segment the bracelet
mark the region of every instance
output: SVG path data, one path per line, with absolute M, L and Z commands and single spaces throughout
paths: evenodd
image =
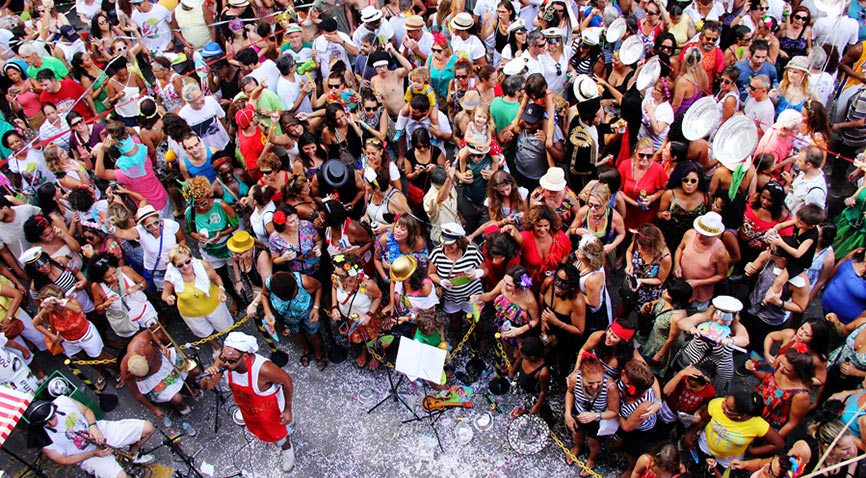
M 320 310 L 320 306 L 318 305 L 314 305 L 313 308 L 314 309 L 318 310 L 319 308 Z
M 89 427 L 92 427 L 97 425 L 97 423 L 95 422 L 91 423 L 87 426 Z

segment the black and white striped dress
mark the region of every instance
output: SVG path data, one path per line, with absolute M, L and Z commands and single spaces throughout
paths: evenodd
M 628 419 L 641 404 L 645 402 L 654 402 L 656 398 L 652 388 L 647 389 L 641 397 L 631 404 L 627 404 L 625 399 L 626 395 L 625 388 L 621 380 L 617 385 L 621 396 L 620 409 L 619 413 L 622 418 Z M 653 414 L 636 427 L 634 431 L 647 431 L 652 429 L 655 425 L 657 421 L 657 414 Z
M 606 411 L 608 406 L 607 397 L 607 389 L 610 378 L 605 374 L 597 395 L 593 400 L 586 396 L 582 382 L 582 375 L 579 369 L 576 374 L 576 383 L 574 389 L 574 414 L 575 416 L 585 412 L 602 412 Z
M 463 255 L 454 262 L 444 253 L 444 246 L 439 246 L 432 251 L 429 257 L 430 263 L 436 265 L 437 275 L 442 279 L 453 280 L 459 276 L 468 275 L 474 277 L 474 271 L 483 263 L 484 257 L 476 244 L 469 244 Z M 474 279 L 461 286 L 454 286 L 448 289 L 443 289 L 443 301 L 447 303 L 458 304 L 468 301 L 471 295 L 483 293 L 483 284 L 481 280 Z
M 711 361 L 715 363 L 717 371 L 716 376 L 712 383 L 719 396 L 724 396 L 727 392 L 732 381 L 734 368 L 733 359 L 733 349 L 728 346 L 715 346 L 695 336 L 683 349 L 679 361 L 682 366 L 692 365 L 701 362 Z

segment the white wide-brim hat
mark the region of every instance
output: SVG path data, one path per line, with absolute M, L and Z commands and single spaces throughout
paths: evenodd
M 567 185 L 565 178 L 564 169 L 557 167 L 551 167 L 539 180 L 539 185 L 546 190 L 556 192 L 564 190 Z
M 713 157 L 729 170 L 733 170 L 751 156 L 758 143 L 758 135 L 754 120 L 743 115 L 735 115 L 723 123 L 715 135 L 712 146 Z
M 717 128 L 721 119 L 721 114 L 713 96 L 706 96 L 694 102 L 689 108 L 684 115 L 682 126 L 682 132 L 684 137 L 689 140 L 693 141 L 707 137 L 713 131 Z
M 640 91 L 643 92 L 655 84 L 659 79 L 661 72 L 661 66 L 658 57 L 653 57 L 643 65 L 638 74 L 635 84 L 636 88 Z
M 587 75 L 581 74 L 576 77 L 573 84 L 573 90 L 575 97 L 579 103 L 593 99 L 600 96 L 597 83 Z
M 693 226 L 696 231 L 702 235 L 707 236 L 717 236 L 723 233 L 725 229 L 721 216 L 715 212 L 711 211 L 709 212 L 697 217 L 693 222 Z
M 624 35 L 627 29 L 627 25 L 624 18 L 620 17 L 613 21 L 608 27 L 605 34 L 605 37 L 608 43 L 614 43 L 620 40 Z
M 639 61 L 644 52 L 644 45 L 639 36 L 633 35 L 624 40 L 621 45 L 618 53 L 620 62 L 621 62 L 625 65 L 633 65 Z

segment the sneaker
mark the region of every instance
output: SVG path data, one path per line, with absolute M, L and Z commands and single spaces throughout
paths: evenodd
M 132 462 L 137 465 L 147 465 L 153 462 L 155 459 L 154 455 L 150 454 L 144 454 L 138 453 Z
M 295 463 L 295 458 L 294 447 L 292 446 L 291 448 L 282 450 L 280 451 L 281 459 L 281 467 L 282 471 L 287 473 L 292 471 L 294 467 Z
M 178 408 L 177 410 L 180 415 L 185 416 L 191 413 L 191 409 L 189 405 L 185 404 L 184 404 L 182 408 Z

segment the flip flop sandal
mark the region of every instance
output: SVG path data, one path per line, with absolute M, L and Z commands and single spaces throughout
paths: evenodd
M 300 364 L 304 367 L 305 367 L 309 366 L 310 362 L 310 354 L 302 354 L 300 358 Z
M 106 383 L 106 379 L 104 376 L 100 376 L 96 381 L 95 384 L 95 388 L 99 391 L 103 391 L 105 387 Z
M 115 384 L 115 388 L 119 390 L 125 387 L 125 382 L 119 375 L 116 379 Z
M 324 356 L 321 358 L 316 359 L 316 364 L 319 371 L 322 371 L 326 369 L 329 363 L 328 358 Z

